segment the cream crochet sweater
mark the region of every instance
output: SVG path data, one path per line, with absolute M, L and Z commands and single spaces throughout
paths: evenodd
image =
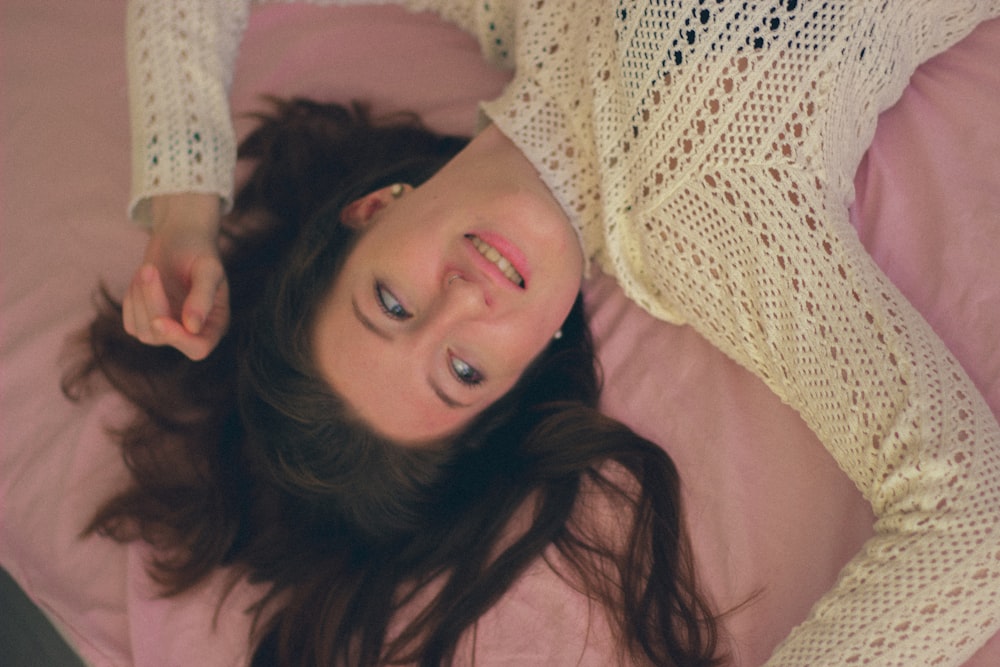
M 433 9 L 477 36 L 488 59 L 516 69 L 515 78 L 499 99 L 483 104 L 484 113 L 524 150 L 577 226 L 585 251 L 643 308 L 666 321 L 690 324 L 795 408 L 875 508 L 877 534 L 845 569 L 838 583 L 779 648 L 768 665 L 959 665 L 1000 627 L 1000 433 L 989 409 L 942 343 L 871 261 L 847 221 L 854 172 L 874 133 L 877 114 L 897 100 L 916 65 L 957 41 L 982 19 L 1000 13 L 999 0 L 897 0 L 820 2 L 813 0 L 607 2 L 600 0 L 441 0 L 408 4 Z M 130 71 L 134 141 L 134 215 L 142 217 L 144 200 L 153 194 L 189 190 L 212 192 L 231 199 L 235 150 L 226 96 L 233 62 L 249 9 L 245 0 L 142 0 L 130 7 Z

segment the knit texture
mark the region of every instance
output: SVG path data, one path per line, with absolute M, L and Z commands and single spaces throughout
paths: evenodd
M 877 516 L 876 534 L 770 660 L 768 665 L 960 665 L 1000 626 L 1000 430 L 984 401 L 939 339 L 871 261 L 848 222 L 853 174 L 874 133 L 877 114 L 897 100 L 916 65 L 964 37 L 981 19 L 1000 13 L 999 2 L 867 2 L 672 0 L 645 3 L 555 0 L 442 2 L 409 3 L 434 9 L 476 35 L 487 58 L 517 70 L 512 84 L 482 110 L 527 154 L 577 227 L 585 251 L 638 304 L 659 319 L 691 325 L 795 408 L 869 501 Z M 231 201 L 234 149 L 225 91 L 248 5 L 238 1 L 148 0 L 130 8 L 130 69 L 135 150 L 134 207 L 152 194 L 188 190 L 214 192 Z

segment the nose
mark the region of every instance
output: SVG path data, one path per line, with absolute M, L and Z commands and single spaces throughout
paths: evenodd
M 460 273 L 452 273 L 442 278 L 435 298 L 430 308 L 425 310 L 414 333 L 419 340 L 418 345 L 430 349 L 438 348 L 444 341 L 454 340 L 459 334 L 464 340 L 489 319 L 495 310 L 491 307 L 491 297 L 483 285 L 467 278 Z
M 460 272 L 455 272 L 445 278 L 441 296 L 442 305 L 458 312 L 463 312 L 468 315 L 474 315 L 489 309 L 492 304 L 493 299 L 487 286 L 468 278 Z
M 427 325 L 439 334 L 451 333 L 461 325 L 481 321 L 491 313 L 492 298 L 489 292 L 482 284 L 467 278 L 458 271 L 444 277 L 433 309 Z

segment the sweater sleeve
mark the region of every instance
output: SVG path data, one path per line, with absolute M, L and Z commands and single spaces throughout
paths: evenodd
M 249 15 L 250 0 L 171 0 L 131 0 L 127 14 L 127 47 L 133 178 L 129 213 L 135 220 L 148 221 L 148 201 L 151 196 L 185 191 L 218 194 L 227 210 L 231 206 L 235 160 L 235 139 L 229 109 L 228 93 L 239 43 Z
M 630 230 L 615 235 L 619 275 L 626 276 L 636 299 L 678 314 L 723 351 L 762 378 L 781 399 L 796 409 L 874 508 L 876 534 L 842 572 L 837 583 L 779 647 L 767 664 L 776 667 L 870 664 L 906 666 L 963 664 L 1000 626 L 1000 427 L 977 389 L 935 333 L 878 268 L 862 246 L 848 218 L 852 173 L 874 130 L 876 112 L 895 100 L 915 64 L 948 41 L 924 44 L 916 29 L 906 26 L 915 44 L 907 53 L 878 40 L 849 44 L 829 66 L 800 67 L 795 53 L 736 58 L 720 78 L 722 94 L 733 79 L 724 132 L 739 133 L 748 148 L 739 159 L 720 159 L 722 140 L 703 144 L 711 156 L 691 156 L 691 168 L 663 197 L 635 201 L 626 217 Z M 875 27 L 874 35 L 901 33 L 875 5 L 859 22 Z M 715 109 L 710 98 L 699 101 L 710 113 Z M 783 93 L 795 104 L 775 104 Z M 650 230 L 660 242 L 650 244 Z
M 926 44 L 913 24 L 898 27 L 875 6 L 858 21 L 884 36 L 905 31 L 915 43 L 908 52 L 876 40 L 856 43 L 838 53 L 852 64 L 795 69 L 797 54 L 738 58 L 729 71 L 754 82 L 747 99 L 731 99 L 732 123 L 761 148 L 743 160 L 701 159 L 663 200 L 639 212 L 638 220 L 667 235 L 663 244 L 637 244 L 638 230 L 625 236 L 621 255 L 646 268 L 657 267 L 657 281 L 640 296 L 673 308 L 722 350 L 762 378 L 780 398 L 796 409 L 871 504 L 876 516 L 875 535 L 843 570 L 838 581 L 775 652 L 769 666 L 870 664 L 908 666 L 962 664 L 1000 625 L 1000 428 L 970 379 L 931 328 L 883 274 L 861 244 L 847 217 L 853 171 L 874 130 L 876 111 L 893 102 L 916 63 L 948 41 L 931 35 Z M 799 102 L 789 106 L 769 104 L 769 97 L 780 90 Z
M 722 224 L 676 232 L 667 248 L 676 274 L 667 290 L 695 327 L 725 352 L 763 378 L 776 393 L 799 412 L 872 505 L 876 516 L 875 535 L 841 573 L 840 580 L 774 654 L 768 665 L 959 665 L 998 629 L 1000 613 L 1000 431 L 986 403 L 937 336 L 875 266 L 849 227 L 844 203 L 832 200 L 821 181 L 796 169 L 773 164 L 766 167 L 715 168 L 691 179 L 670 198 L 666 209 L 716 211 Z M 640 250 L 653 256 L 661 248 Z
M 229 91 L 240 42 L 251 12 L 252 0 L 130 0 L 127 15 L 127 54 L 132 145 L 132 185 L 128 211 L 131 218 L 148 223 L 148 200 L 154 195 L 182 192 L 214 193 L 220 197 L 225 212 L 232 207 L 236 145 L 229 104 Z M 476 36 L 486 57 L 496 64 L 510 66 L 513 46 L 513 3 L 500 0 L 486 4 L 474 1 L 400 0 L 408 9 L 433 11 Z M 318 4 L 374 4 L 357 0 L 309 0 Z

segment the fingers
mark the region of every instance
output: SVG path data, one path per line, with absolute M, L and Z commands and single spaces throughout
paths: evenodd
M 151 265 L 145 264 L 137 270 L 123 302 L 123 324 L 126 331 L 144 343 L 155 345 L 160 344 L 157 340 L 158 335 L 153 323 L 157 318 L 170 317 L 170 305 L 157 269 Z
M 197 323 L 197 329 L 193 332 L 174 317 L 159 273 L 155 267 L 147 264 L 138 269 L 123 302 L 123 326 L 127 332 L 145 344 L 156 346 L 172 346 L 193 360 L 200 360 L 206 357 L 219 342 L 228 324 L 228 294 L 224 274 L 219 278 L 210 270 L 200 279 L 214 285 L 214 291 L 209 301 L 209 305 L 199 312 L 201 293 L 193 298 L 192 314 L 185 317 L 192 323 Z
M 197 361 L 204 359 L 213 350 L 221 335 L 211 339 L 204 336 L 191 334 L 176 320 L 165 318 L 158 318 L 153 322 L 157 342 L 148 344 L 163 346 L 167 345 L 175 348 L 192 360 Z
M 136 273 L 123 301 L 123 325 L 126 331 L 145 344 L 173 346 L 192 359 L 203 359 L 217 345 L 228 326 L 229 318 L 228 287 L 216 242 L 218 233 L 218 198 L 214 196 L 171 196 L 157 198 L 154 202 L 154 228 L 146 247 L 143 264 Z
M 217 258 L 209 257 L 201 257 L 195 261 L 191 275 L 191 288 L 182 308 L 182 322 L 186 330 L 192 334 L 200 334 L 205 323 L 206 319 L 216 303 L 217 297 L 225 279 L 225 273 Z

